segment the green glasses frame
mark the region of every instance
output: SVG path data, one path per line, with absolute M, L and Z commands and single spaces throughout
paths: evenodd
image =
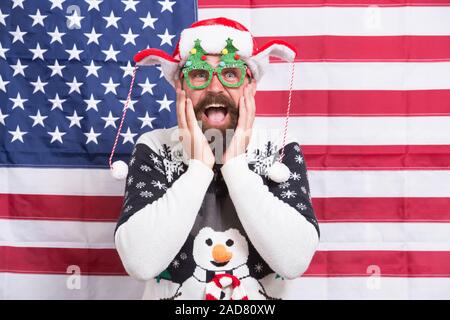
M 241 86 L 244 81 L 245 77 L 247 73 L 247 65 L 220 64 L 214 69 L 209 63 L 205 62 L 200 66 L 183 66 L 182 72 L 188 84 L 191 88 L 200 90 L 206 88 L 211 83 L 214 73 L 216 73 L 218 77 L 220 82 L 226 87 L 235 88 Z M 207 81 L 203 84 L 198 86 L 193 85 L 190 80 L 189 74 L 192 70 L 205 70 L 209 72 L 209 77 Z M 224 80 L 222 76 L 222 70 L 229 68 L 237 68 L 241 70 L 241 79 L 236 83 L 229 83 Z

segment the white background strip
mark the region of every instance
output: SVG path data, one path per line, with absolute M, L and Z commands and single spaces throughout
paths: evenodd
M 450 197 L 450 170 L 309 170 L 308 174 L 312 197 Z M 123 196 L 124 181 L 114 180 L 110 175 L 108 170 L 83 170 L 75 169 L 75 173 L 68 169 L 36 169 L 14 168 L 0 168 L 0 175 L 7 175 L 11 178 L 6 181 L 0 181 L 0 193 L 66 195 L 108 195 Z M 67 179 L 76 176 L 72 181 Z M 92 175 L 98 177 L 93 179 Z M 34 187 L 39 184 L 39 188 Z
M 369 7 L 308 7 L 286 8 L 215 8 L 199 10 L 199 20 L 221 16 L 236 20 L 243 24 L 256 36 L 276 36 L 325 35 L 360 36 L 381 35 L 385 36 L 404 35 L 450 35 L 450 8 L 437 6 L 431 7 L 422 6 L 418 7 L 379 7 L 371 6 Z
M 343 223 L 320 223 L 321 237 L 319 250 L 381 250 L 450 251 L 450 223 L 366 223 L 347 222 Z M 14 220 L 0 219 L 0 245 L 5 246 L 30 247 L 90 248 L 114 248 L 114 234 L 115 223 L 94 222 L 56 221 L 24 220 Z

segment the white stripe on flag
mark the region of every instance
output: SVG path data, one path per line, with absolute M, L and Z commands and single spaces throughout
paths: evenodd
M 221 8 L 199 9 L 199 20 L 217 17 L 221 16 L 239 21 L 244 25 L 256 36 L 271 36 L 328 35 L 351 36 L 363 36 L 384 35 L 388 36 L 403 35 L 450 35 L 450 7 L 441 6 L 428 7 L 424 6 L 416 7 L 380 7 L 371 6 L 367 7 L 303 7 L 255 8 L 251 9 L 245 8 Z
M 352 222 L 348 223 L 320 223 L 321 241 L 319 245 L 319 250 L 396 250 L 425 251 L 450 251 L 450 223 L 359 223 Z M 109 249 L 114 248 L 114 233 L 115 223 L 94 222 L 56 221 L 24 220 L 2 220 L 0 222 L 0 246 L 31 247 L 62 248 L 102 248 Z
M 450 299 L 450 278 L 399 278 L 369 276 L 371 277 L 304 277 L 294 280 L 286 280 L 285 299 L 301 300 L 308 299 Z M 69 289 L 67 285 L 71 275 L 44 275 L 0 273 L 0 295 L 0 299 L 126 299 L 141 299 L 145 284 L 134 280 L 130 277 L 116 276 L 81 276 L 81 289 Z
M 51 300 L 78 299 L 82 300 L 117 299 L 141 299 L 143 294 L 145 284 L 126 276 L 89 276 L 69 274 L 65 275 L 20 274 L 8 273 L 0 273 L 0 300 L 7 299 L 46 299 Z M 80 288 L 76 287 L 79 282 Z
M 288 133 L 298 141 L 301 145 L 446 145 L 450 144 L 450 117 L 444 116 L 439 116 L 383 117 L 333 117 L 313 116 L 289 117 L 289 129 Z M 255 129 L 264 129 L 273 131 L 275 136 L 275 132 L 284 126 L 285 117 L 256 117 L 254 123 Z
M 450 62 L 302 62 L 295 64 L 295 70 L 293 90 L 416 90 L 439 89 L 450 89 Z M 289 90 L 291 68 L 288 63 L 273 63 L 268 65 L 267 70 L 257 86 L 257 91 L 282 91 Z
M 65 195 L 90 195 L 107 196 L 124 195 L 125 181 L 119 181 L 113 178 L 109 169 L 83 169 L 61 168 L 8 168 L 2 167 L 0 170 L 0 193 L 19 194 L 42 194 Z
M 346 171 L 336 171 L 330 170 L 314 171 L 308 171 L 312 197 L 395 197 L 450 197 L 450 170 L 435 170 L 431 171 L 411 170 L 397 171 L 389 170 L 383 171 L 379 170 L 371 171 L 358 170 Z
M 309 178 L 312 197 L 450 197 L 450 170 L 313 170 L 308 170 Z M 0 183 L 0 193 L 35 194 L 41 194 L 54 195 L 58 194 L 87 195 L 98 195 L 99 191 L 98 185 L 100 181 L 95 179 L 95 185 L 78 184 L 79 181 L 88 181 L 95 171 L 101 171 L 97 174 L 99 178 L 104 171 L 109 175 L 109 170 L 76 170 L 77 180 L 70 184 L 67 183 L 67 177 L 72 175 L 71 169 L 36 169 L 32 172 L 24 168 L 1 168 L 0 172 L 7 170 L 9 176 L 16 178 L 10 180 L 8 184 Z M 123 192 L 124 181 L 115 181 L 107 176 L 103 179 L 110 182 L 101 189 L 102 194 L 122 196 Z M 39 189 L 33 188 L 34 185 L 39 185 Z

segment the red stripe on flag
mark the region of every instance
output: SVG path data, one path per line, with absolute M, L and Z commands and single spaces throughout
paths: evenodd
M 280 0 L 276 1 L 270 0 L 198 0 L 198 8 L 262 8 L 269 7 L 267 8 L 276 7 L 311 7 L 334 6 L 356 7 L 377 6 L 386 7 L 411 6 L 446 6 L 450 5 L 449 0 L 432 0 L 428 2 L 423 0 L 407 0 L 406 2 L 402 0 L 379 0 L 375 1 L 371 0 Z
M 424 251 L 317 251 L 309 267 L 303 276 L 373 276 L 374 269 L 379 270 L 380 276 L 403 277 L 450 277 L 450 252 L 444 251 L 434 251 L 430 252 Z
M 390 198 L 386 197 L 368 198 L 342 197 L 340 198 L 312 198 L 313 206 L 316 216 L 320 223 L 331 222 L 450 222 L 450 198 L 410 198 L 394 197 Z
M 351 197 L 329 198 L 319 198 L 313 197 L 312 200 L 316 215 L 320 222 L 421 222 L 450 222 L 450 198 L 396 198 L 392 197 L 357 198 Z M 72 202 L 70 206 L 64 207 L 55 204 L 74 200 L 71 196 L 18 195 L 17 195 L 0 195 L 0 219 L 54 220 L 81 221 L 87 222 L 91 221 L 116 222 L 119 214 L 122 197 L 110 197 L 110 201 L 100 210 L 93 206 L 85 206 L 86 203 L 96 203 L 96 197 L 79 197 L 79 202 Z M 6 199 L 25 206 L 12 205 L 8 208 L 4 204 Z M 36 208 L 33 203 L 40 203 Z
M 306 145 L 301 147 L 306 159 L 307 170 L 406 170 L 431 170 L 436 169 L 441 170 L 450 168 L 450 145 L 403 145 L 381 146 L 367 146 L 355 145 L 351 146 L 343 145 Z
M 296 60 L 304 62 L 311 61 L 344 61 L 379 62 L 388 61 L 392 62 L 417 61 L 421 62 L 432 61 L 450 61 L 450 36 L 412 36 L 408 35 L 396 36 L 336 36 L 327 35 L 323 36 L 304 36 L 268 37 L 255 37 L 258 47 L 274 39 L 281 39 L 288 42 L 296 48 L 298 53 Z M 274 58 L 273 61 L 281 61 Z
M 292 102 L 290 114 L 293 116 L 427 116 L 450 115 L 450 90 L 414 90 L 406 91 L 384 90 L 297 90 L 292 92 Z M 256 116 L 285 116 L 289 92 L 287 91 L 257 91 L 256 98 Z
M 16 247 L 4 246 L 0 248 L 0 254 L 3 258 L 0 261 L 0 272 L 27 273 L 52 274 L 72 274 L 67 268 L 74 266 L 80 269 L 81 275 L 124 275 L 126 273 L 119 257 L 115 249 L 91 249 L 57 248 Z
M 317 217 L 320 222 L 349 222 L 354 221 L 361 222 L 386 221 L 411 222 L 450 222 L 450 198 L 320 198 L 312 197 L 313 205 Z M 15 195 L 0 195 L 0 219 L 48 220 L 116 222 L 119 214 L 122 197 L 112 197 L 103 204 L 103 209 L 99 211 L 95 204 L 105 201 L 101 196 L 97 201 L 96 197 L 49 196 L 39 195 L 28 195 L 19 194 Z M 64 203 L 71 203 L 70 207 L 60 206 Z M 12 205 L 7 206 L 4 200 L 9 200 Z M 34 207 L 35 202 L 40 204 Z M 79 201 L 73 201 L 75 197 Z
M 16 194 L 0 194 L 0 218 L 29 219 L 39 220 L 102 221 L 107 222 L 116 221 L 120 215 L 123 197 L 103 196 L 80 196 L 58 195 L 38 195 Z
M 444 251 L 435 251 L 431 252 L 425 251 L 317 251 L 311 262 L 311 264 L 303 276 L 369 276 L 373 274 L 367 270 L 369 266 L 375 266 L 380 268 L 381 276 L 412 277 L 450 277 L 450 252 Z M 67 270 L 71 266 L 79 267 L 82 275 L 122 275 L 126 274 L 116 250 L 112 249 L 77 249 L 55 248 L 0 247 L 0 255 L 8 258 L 0 260 L 0 272 L 52 274 L 72 274 Z

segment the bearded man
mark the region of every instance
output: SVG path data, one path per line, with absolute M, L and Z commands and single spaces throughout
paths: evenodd
M 295 49 L 281 41 L 274 41 L 258 49 L 249 31 L 238 22 L 224 18 L 216 18 L 196 22 L 182 32 L 176 50 L 172 56 L 158 49 L 145 49 L 135 56 L 136 65 L 161 64 L 164 76 L 176 89 L 177 126 L 167 129 L 156 129 L 141 136 L 136 143 L 129 165 L 123 209 L 115 231 L 116 247 L 125 268 L 130 276 L 147 282 L 143 299 L 290 299 L 295 298 L 294 279 L 300 277 L 308 267 L 318 246 L 320 231 L 312 205 L 305 161 L 299 143 L 281 132 L 254 128 L 256 106 L 255 97 L 257 85 L 269 63 L 269 55 L 293 61 Z

